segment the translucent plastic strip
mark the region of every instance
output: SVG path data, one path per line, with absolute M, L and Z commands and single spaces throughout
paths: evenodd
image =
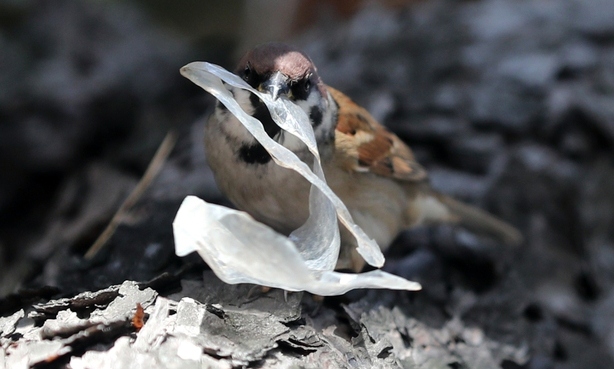
M 238 77 L 218 66 L 202 62 L 195 62 L 182 67 L 181 73 L 211 94 L 226 106 L 271 155 L 277 165 L 296 171 L 313 184 L 310 194 L 310 216 L 306 223 L 292 233 L 290 238 L 280 235 L 267 226 L 257 222 L 246 213 L 210 204 L 191 196 L 185 199 L 173 223 L 175 236 L 176 253 L 181 256 L 196 250 L 219 277 L 227 283 L 252 283 L 290 290 L 304 290 L 321 295 L 340 294 L 354 288 L 381 288 L 419 290 L 421 285 L 381 271 L 377 271 L 361 274 L 341 274 L 333 271 L 339 252 L 339 232 L 336 217 L 353 233 L 357 240 L 359 252 L 369 264 L 379 267 L 383 264 L 384 258 L 378 246 L 353 221 L 346 207 L 326 184 L 313 131 L 307 116 L 298 106 L 283 98 L 274 101 L 266 94 L 259 93 Z M 313 171 L 292 152 L 276 142 L 267 135 L 261 123 L 243 110 L 223 83 L 247 90 L 261 98 L 270 110 L 272 117 L 280 127 L 302 140 L 313 155 Z
M 377 244 L 365 234 L 363 230 L 353 222 L 351 215 L 343 203 L 326 184 L 326 183 L 312 172 L 307 165 L 289 150 L 278 144 L 267 135 L 260 122 L 243 111 L 234 98 L 223 85 L 222 80 L 226 83 L 235 87 L 247 90 L 257 95 L 267 105 L 275 122 L 283 129 L 295 135 L 304 142 L 317 159 L 319 164 L 319 156 L 312 128 L 305 113 L 297 106 L 286 99 L 280 98 L 274 101 L 269 95 L 261 93 L 254 89 L 237 76 L 218 66 L 204 62 L 193 62 L 181 68 L 181 74 L 210 93 L 223 104 L 243 123 L 246 128 L 263 146 L 267 150 L 278 165 L 295 170 L 314 185 L 333 203 L 340 221 L 344 224 L 357 240 L 357 250 L 367 263 L 376 267 L 381 267 L 384 262 L 384 258 Z
M 331 271 L 319 271 L 308 268 L 292 241 L 263 224 L 256 221 L 246 213 L 221 206 L 210 204 L 194 196 L 189 196 L 183 201 L 173 224 L 177 256 L 184 256 L 196 250 L 220 279 L 229 284 L 250 283 L 293 291 L 306 291 L 322 296 L 339 295 L 356 288 L 378 288 L 404 290 L 418 290 L 422 288 L 419 284 L 379 270 L 357 274 L 348 274 Z

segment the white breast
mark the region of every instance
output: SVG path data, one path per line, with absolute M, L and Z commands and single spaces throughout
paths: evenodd
M 266 164 L 248 164 L 237 159 L 235 151 L 239 148 L 239 142 L 220 133 L 225 129 L 231 128 L 234 132 L 237 127 L 227 127 L 233 124 L 226 118 L 225 127 L 221 127 L 216 116 L 212 116 L 205 128 L 205 149 L 208 162 L 215 175 L 216 182 L 221 190 L 237 208 L 248 212 L 255 218 L 281 232 L 287 234 L 305 222 L 308 216 L 308 201 L 309 187 L 307 181 L 294 171 L 279 166 L 272 161 Z

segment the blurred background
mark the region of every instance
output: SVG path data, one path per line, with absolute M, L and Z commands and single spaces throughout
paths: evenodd
M 213 62 L 230 69 L 245 51 L 263 41 L 287 41 L 302 47 L 315 62 L 325 83 L 342 90 L 410 144 L 437 189 L 486 209 L 520 228 L 527 238 L 520 250 L 502 250 L 466 232 L 439 227 L 411 231 L 401 236 L 389 255 L 402 270 L 404 257 L 410 256 L 436 275 L 410 275 L 425 284 L 425 292 L 445 301 L 456 286 L 481 296 L 509 291 L 501 282 L 513 283 L 523 320 L 533 328 L 530 345 L 545 367 L 604 367 L 610 365 L 614 342 L 614 2 L 610 0 L 400 0 L 372 1 L 276 0 L 210 2 L 191 0 L 71 1 L 0 0 L 0 297 L 32 285 L 78 286 L 74 290 L 104 286 L 128 278 L 147 279 L 174 264 L 170 223 L 181 199 L 189 193 L 223 204 L 202 154 L 202 119 L 214 101 L 178 74 L 181 66 L 196 60 Z M 176 150 L 139 207 L 126 218 L 103 256 L 94 265 L 81 259 L 141 177 L 163 138 L 171 127 L 181 133 Z M 488 321 L 497 329 L 495 314 Z

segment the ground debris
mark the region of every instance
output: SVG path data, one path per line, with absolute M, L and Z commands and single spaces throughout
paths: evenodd
M 119 295 L 119 286 L 109 286 L 111 287 L 94 292 L 87 291 L 70 298 L 65 298 L 53 300 L 43 303 L 36 304 L 32 306 L 34 312 L 29 315 L 32 319 L 40 314 L 47 316 L 53 316 L 59 312 L 67 309 L 78 310 L 98 306 L 106 306 Z
M 202 280 L 183 280 L 184 290 L 164 298 L 149 288 L 140 290 L 137 283 L 129 281 L 100 291 L 83 293 L 73 297 L 36 305 L 32 310 L 50 313 L 37 315 L 38 324 L 21 310 L 1 320 L 3 357 L 7 367 L 47 366 L 53 363 L 59 367 L 66 365 L 71 368 L 130 368 L 137 364 L 151 368 L 231 368 L 248 366 L 278 368 L 297 366 L 307 368 L 333 367 L 338 368 L 439 368 L 443 367 L 496 368 L 505 360 L 521 365 L 528 360 L 527 347 L 514 347 L 489 338 L 478 328 L 467 328 L 459 318 L 450 319 L 436 329 L 395 307 L 359 302 L 342 305 L 321 305 L 316 313 L 308 307 L 313 304 L 309 295 L 274 290 L 247 298 L 254 285 L 228 285 L 218 280 L 209 272 L 205 272 Z M 138 330 L 132 323 L 139 310 L 138 305 L 142 306 L 144 324 Z M 79 312 L 72 309 L 74 301 L 81 303 Z M 116 296 L 109 301 L 110 293 Z
M 59 289 L 55 287 L 44 286 L 39 288 L 26 288 L 14 293 L 8 295 L 0 299 L 0 314 L 5 315 L 8 313 L 12 313 L 33 303 L 44 299 L 48 299 L 59 293 Z
M 15 331 L 16 325 L 19 320 L 24 317 L 24 310 L 20 310 L 9 316 L 5 317 L 0 317 L 0 337 L 4 337 L 10 335 Z
M 5 366 L 11 368 L 27 367 L 67 361 L 72 355 L 80 355 L 91 347 L 113 342 L 119 336 L 131 334 L 134 330 L 130 319 L 139 304 L 148 308 L 158 295 L 151 289 L 139 290 L 136 283 L 128 281 L 119 286 L 113 286 L 97 292 L 86 292 L 71 298 L 65 298 L 34 305 L 26 317 L 23 309 L 8 317 L 0 318 L 1 334 L 0 345 L 3 349 Z M 80 318 L 76 312 L 91 307 L 91 313 L 85 318 Z M 43 322 L 38 326 L 35 321 Z
M 449 226 L 424 227 L 405 232 L 386 253 L 386 270 L 422 283 L 421 293 L 357 291 L 315 305 L 309 295 L 272 290 L 264 295 L 251 285 L 224 286 L 194 258 L 173 255 L 172 219 L 187 193 L 226 205 L 207 165 L 203 147 L 203 115 L 214 102 L 180 78 L 177 69 L 193 56 L 196 48 L 202 59 L 233 67 L 233 45 L 255 46 L 240 38 L 187 45 L 184 40 L 204 40 L 191 33 L 169 38 L 167 23 L 161 28 L 145 21 L 149 2 L 114 4 L 60 0 L 47 7 L 34 2 L 0 2 L 1 46 L 6 60 L 0 73 L 6 93 L 0 93 L 0 109 L 5 125 L 0 136 L 0 214 L 0 311 L 0 367 L 144 368 L 378 368 L 614 368 L 614 252 L 614 170 L 612 164 L 614 149 L 614 2 L 607 0 L 446 1 L 442 0 L 395 2 L 356 2 L 370 5 L 338 22 L 327 8 L 322 22 L 291 40 L 314 60 L 324 81 L 347 94 L 408 143 L 425 168 L 435 189 L 482 208 L 519 227 L 527 243 L 513 251 Z M 123 220 L 101 253 L 89 262 L 81 258 L 138 179 L 170 125 L 178 129 L 177 147 L 148 191 Z M 143 325 L 138 333 L 130 323 L 139 303 L 144 308 Z M 138 288 L 126 284 L 123 296 L 119 288 L 124 280 L 139 281 Z M 261 12 L 246 11 L 259 22 Z M 174 16 L 190 28 L 184 14 Z M 259 319 L 267 324 L 267 330 L 257 329 Z

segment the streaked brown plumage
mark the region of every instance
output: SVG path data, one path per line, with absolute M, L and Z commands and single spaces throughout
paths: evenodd
M 329 185 L 347 206 L 356 223 L 385 250 L 397 235 L 404 229 L 427 222 L 448 222 L 459 223 L 474 231 L 489 234 L 508 244 L 518 244 L 523 238 L 516 229 L 485 212 L 438 193 L 429 187 L 426 170 L 416 161 L 411 149 L 394 134 L 381 125 L 365 110 L 339 91 L 324 84 L 318 75 L 316 67 L 306 55 L 290 46 L 282 44 L 264 44 L 250 51 L 240 62 L 236 72 L 255 88 L 292 100 L 310 116 L 322 158 L 324 171 Z M 220 188 L 237 207 L 248 212 L 257 219 L 286 234 L 297 228 L 307 219 L 309 186 L 306 180 L 293 171 L 277 166 L 238 121 L 219 104 L 207 123 L 205 144 L 208 160 Z M 260 119 L 269 135 L 304 159 L 310 156 L 302 143 L 279 129 L 272 121 L 257 98 L 243 90 L 234 89 L 233 93 L 246 112 Z M 361 270 L 365 262 L 355 251 L 355 241 L 349 232 L 341 228 L 342 246 L 338 267 Z

